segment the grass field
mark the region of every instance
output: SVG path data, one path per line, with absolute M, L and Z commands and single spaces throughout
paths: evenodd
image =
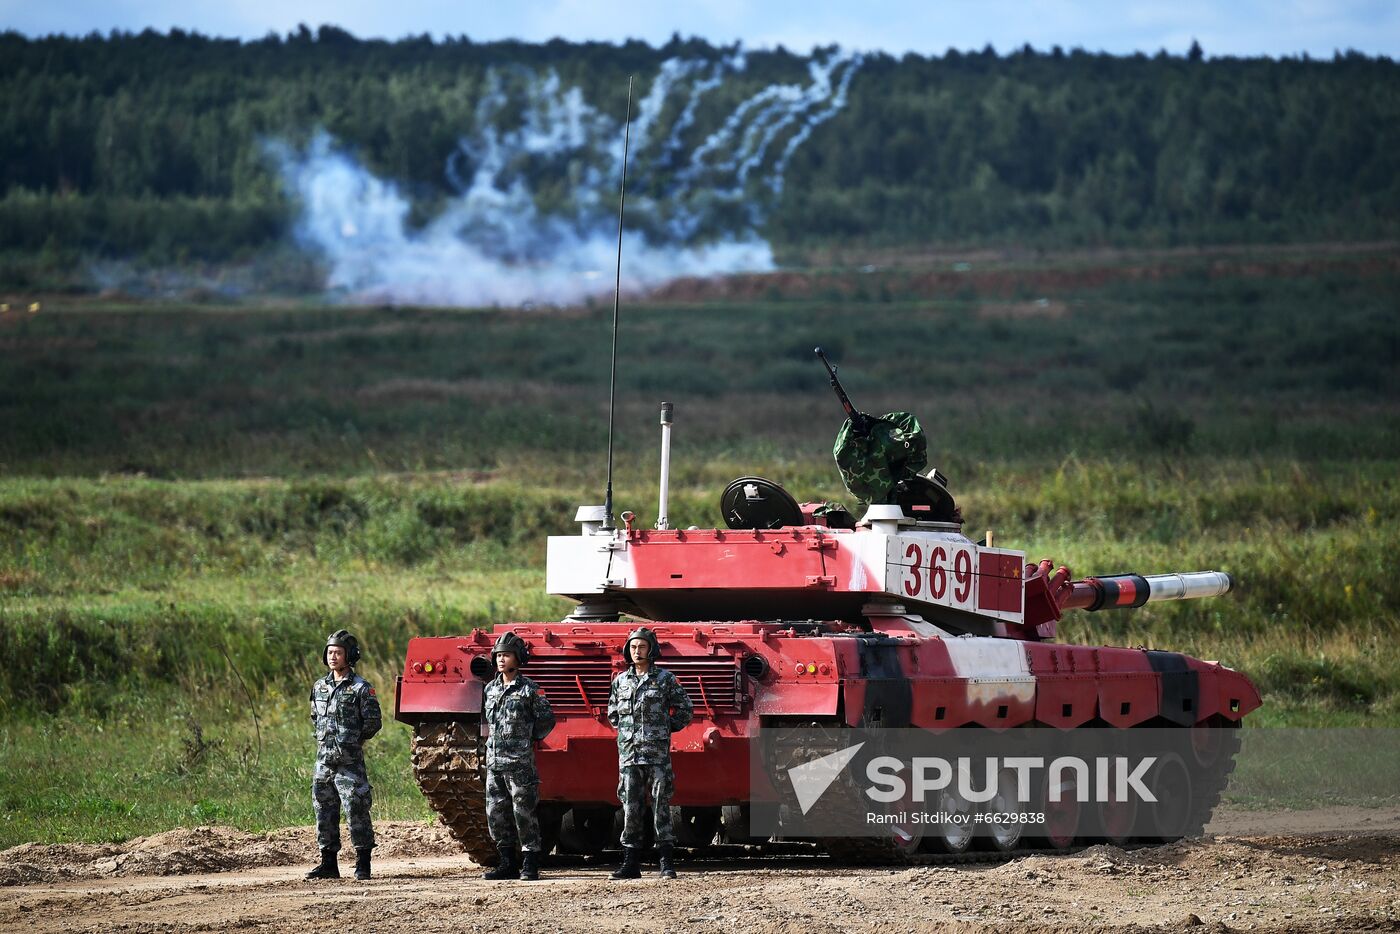
M 542 593 L 544 535 L 570 531 L 576 505 L 602 501 L 609 308 L 522 311 L 148 305 L 45 298 L 42 311 L 0 313 L 0 320 L 0 716 L 0 847 L 28 840 L 112 839 L 210 820 L 254 828 L 309 822 L 310 749 L 302 707 L 326 632 L 345 626 L 364 639 L 368 674 L 387 693 L 409 637 L 566 613 L 569 605 Z M 913 257 L 867 273 L 834 268 L 715 283 L 680 283 L 647 302 L 625 305 L 620 347 L 617 503 L 654 520 L 657 403 L 677 403 L 671 516 L 684 524 L 715 525 L 722 486 L 743 473 L 772 477 L 802 499 L 845 498 L 829 452 L 841 415 L 810 348 L 824 344 L 863 409 L 915 411 L 930 435 L 930 457 L 950 478 L 971 530 L 996 529 L 999 543 L 1067 563 L 1077 574 L 1226 569 L 1242 586 L 1225 599 L 1065 618 L 1066 640 L 1171 648 L 1225 661 L 1254 677 L 1267 699 L 1252 724 L 1400 726 L 1400 488 L 1399 254 L 1383 250 L 1263 254 L 978 260 L 968 269 Z M 371 765 L 380 817 L 428 815 L 407 774 L 407 728 L 393 724 L 376 743 Z

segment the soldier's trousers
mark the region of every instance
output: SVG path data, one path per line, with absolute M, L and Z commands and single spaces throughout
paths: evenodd
M 674 790 L 674 777 L 672 767 L 669 761 L 664 764 L 632 765 L 619 767 L 618 796 L 623 806 L 624 822 L 620 843 L 629 847 L 640 847 L 645 844 L 646 814 L 649 798 L 653 817 L 654 841 L 657 845 L 672 845 L 675 840 L 671 816 L 671 801 Z
M 540 833 L 537 812 L 539 792 L 539 779 L 535 768 L 529 765 L 497 770 L 488 768 L 486 780 L 486 811 L 489 834 L 500 849 L 518 848 L 524 852 L 537 852 L 541 850 Z
M 316 816 L 318 844 L 322 850 L 339 851 L 341 844 L 339 821 L 342 804 L 346 813 L 352 844 L 357 849 L 373 847 L 375 843 L 370 814 L 372 802 L 372 792 L 362 756 L 333 763 L 317 761 L 312 786 L 314 807 Z

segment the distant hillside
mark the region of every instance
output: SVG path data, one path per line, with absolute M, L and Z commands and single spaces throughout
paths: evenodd
M 1097 55 L 1056 50 L 839 59 L 831 48 L 807 57 L 780 50 L 748 53 L 677 39 L 667 46 L 410 40 L 364 42 L 332 26 L 250 43 L 179 33 L 32 39 L 8 32 L 0 40 L 0 286 L 23 287 L 43 269 L 101 257 L 159 263 L 242 260 L 287 241 L 298 217 L 298 199 L 270 153 L 279 144 L 299 153 L 320 131 L 408 204 L 408 236 L 466 194 L 482 139 L 514 139 L 518 147 L 495 166 L 497 185 L 527 192 L 532 209 L 580 228 L 616 187 L 604 146 L 622 119 L 628 73 L 638 75 L 637 106 L 664 76 L 674 90 L 654 98 L 655 135 L 638 152 L 637 194 L 655 207 L 637 216 L 648 236 L 704 243 L 750 234 L 771 244 L 779 259 L 813 246 L 990 243 L 1078 244 L 1365 239 L 1400 235 L 1400 67 L 1390 60 L 1348 54 L 1329 61 Z M 569 119 L 590 141 L 582 149 L 563 138 Z M 731 158 L 722 181 L 713 171 L 721 151 Z M 790 122 L 778 126 L 773 107 L 792 107 Z M 545 120 L 521 134 L 529 113 Z M 684 198 L 682 224 L 670 199 Z

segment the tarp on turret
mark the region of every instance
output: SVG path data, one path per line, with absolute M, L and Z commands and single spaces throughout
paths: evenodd
M 856 419 L 848 418 L 838 433 L 833 452 L 845 486 L 852 495 L 865 503 L 890 503 L 895 501 L 896 484 L 917 476 L 927 466 L 927 443 L 919 422 L 913 414 L 905 412 L 892 412 L 878 418 L 863 416 Z

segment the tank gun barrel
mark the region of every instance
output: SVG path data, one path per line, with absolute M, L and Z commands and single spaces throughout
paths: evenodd
M 1153 575 L 1121 574 L 1087 578 L 1069 583 L 1067 591 L 1059 602 L 1061 610 L 1082 609 L 1092 612 L 1102 609 L 1135 608 L 1153 602 L 1221 596 L 1233 588 L 1234 581 L 1228 573 L 1215 571 L 1202 571 Z

